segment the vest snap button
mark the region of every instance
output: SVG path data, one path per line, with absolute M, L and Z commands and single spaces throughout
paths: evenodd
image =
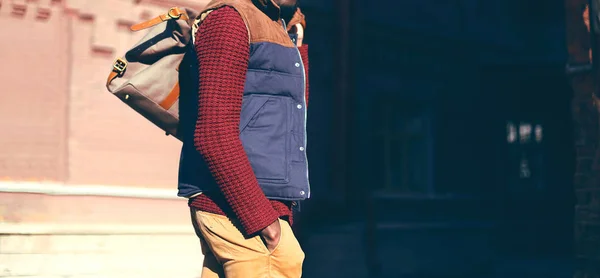
M 300 195 L 305 195 L 305 192 L 304 191 L 300 191 Z
M 297 107 L 298 109 L 302 109 L 302 105 L 300 104 L 298 104 Z
M 300 151 L 304 151 L 306 149 L 304 147 L 300 147 L 299 149 Z
M 300 67 L 300 63 L 295 63 L 295 67 Z

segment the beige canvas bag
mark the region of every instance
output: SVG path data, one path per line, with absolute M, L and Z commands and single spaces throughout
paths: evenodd
M 167 135 L 172 135 L 180 140 L 177 130 L 179 121 L 179 68 L 189 43 L 193 40 L 192 27 L 199 12 L 191 9 L 174 7 L 164 14 L 150 20 L 132 26 L 131 31 L 138 31 L 151 28 L 145 36 L 121 58 L 115 61 L 106 83 L 108 90 L 137 112 L 166 132 Z

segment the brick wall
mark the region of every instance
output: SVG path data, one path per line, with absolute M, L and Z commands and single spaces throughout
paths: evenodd
M 600 88 L 595 80 L 600 76 L 600 72 L 584 71 L 577 74 L 571 75 L 573 94 L 572 106 L 574 125 L 574 134 L 576 153 L 576 172 L 574 182 L 577 200 L 575 220 L 575 225 L 577 265 L 577 271 L 574 277 L 581 278 L 600 277 L 600 157 L 600 125 L 599 100 L 594 96 L 594 92 L 600 93 Z M 588 7 L 586 0 L 566 0 L 567 12 L 567 39 L 569 54 L 569 64 L 575 66 L 589 65 L 591 61 Z
M 68 71 L 66 64 L 69 56 L 66 40 L 57 34 L 66 33 L 67 27 L 65 18 L 55 15 L 48 18 L 39 17 L 42 5 L 29 5 L 16 1 L 12 3 L 3 3 L 0 9 L 0 40 L 5 42 L 0 46 L 4 67 L 0 76 L 0 81 L 3 85 L 0 107 L 0 124 L 2 131 L 0 138 L 0 178 L 27 179 L 31 178 L 57 180 L 66 179 L 66 135 Z M 52 14 L 60 9 L 53 5 L 47 5 L 43 8 Z
M 5 42 L 0 47 L 6 69 L 0 77 L 3 87 L 3 100 L 0 104 L 0 126 L 3 134 L 0 138 L 0 180 L 49 180 L 77 184 L 131 185 L 149 187 L 172 187 L 177 174 L 178 152 L 181 144 L 172 137 L 167 137 L 160 130 L 108 93 L 104 84 L 114 58 L 121 55 L 144 35 L 144 31 L 133 33 L 128 30 L 129 25 L 166 12 L 171 5 L 191 6 L 198 9 L 208 1 L 179 0 L 167 1 L 80 0 L 66 1 L 48 0 L 26 1 L 6 1 L 0 5 L 0 39 Z
M 575 220 L 576 251 L 578 266 L 578 271 L 576 277 L 600 277 L 600 187 L 598 181 L 600 150 L 598 146 L 598 120 L 599 114 L 596 107 L 600 102 L 591 99 L 590 94 L 584 94 L 580 92 L 576 92 L 573 102 L 573 110 L 575 122 L 575 128 L 577 159 L 577 165 L 574 185 L 575 185 L 577 202 Z

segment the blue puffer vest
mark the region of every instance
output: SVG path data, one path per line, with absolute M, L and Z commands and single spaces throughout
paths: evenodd
M 306 115 L 304 66 L 299 52 L 295 44 L 296 36 L 287 34 L 285 22 L 279 24 L 279 9 L 271 0 L 217 0 L 210 3 L 201 15 L 224 6 L 231 6 L 239 12 L 248 28 L 250 39 L 250 56 L 244 92 L 239 130 L 242 143 L 262 190 L 268 198 L 282 200 L 303 200 L 310 197 L 310 188 L 308 178 L 308 163 L 306 155 Z M 189 197 L 202 192 L 219 190 L 206 164 L 193 145 L 193 133 L 197 116 L 197 65 L 194 66 L 195 52 L 191 47 L 183 63 L 190 63 L 193 68 L 182 68 L 180 107 L 180 130 L 183 134 L 184 142 L 180 160 L 178 195 L 182 197 Z

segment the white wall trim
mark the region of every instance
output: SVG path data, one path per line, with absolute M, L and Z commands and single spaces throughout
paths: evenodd
M 89 185 L 71 184 L 67 185 L 53 182 L 30 182 L 8 181 L 0 181 L 0 193 L 26 193 L 52 195 L 75 196 L 96 196 L 119 197 L 149 199 L 183 199 L 178 197 L 176 189 L 159 189 L 135 187 L 114 186 L 102 185 Z
M 0 236 L 5 235 L 195 235 L 192 225 L 130 225 L 74 224 L 33 224 L 11 223 L 0 223 Z

